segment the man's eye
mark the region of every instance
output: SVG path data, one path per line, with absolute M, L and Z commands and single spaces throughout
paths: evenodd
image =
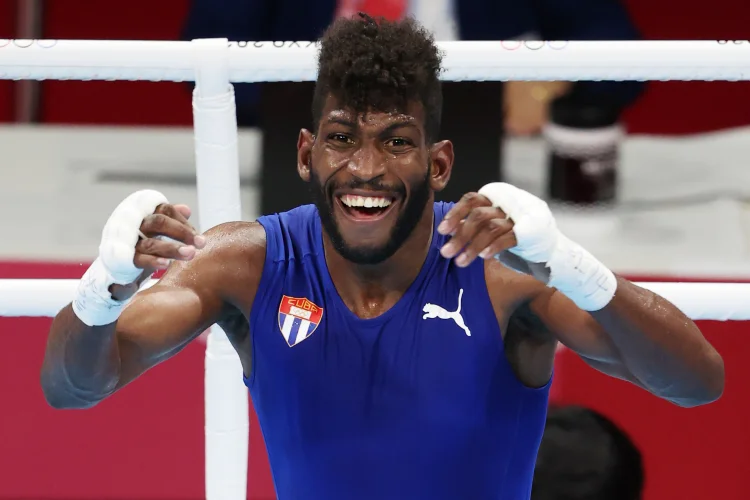
M 353 142 L 350 137 L 344 134 L 336 133 L 329 135 L 330 139 L 336 142 L 349 143 Z
M 408 140 L 403 138 L 393 138 L 386 141 L 389 146 L 398 148 L 410 146 L 411 144 L 412 143 Z

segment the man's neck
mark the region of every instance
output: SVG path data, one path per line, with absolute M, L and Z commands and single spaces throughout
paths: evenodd
M 418 276 L 426 260 L 432 240 L 434 224 L 434 216 L 433 203 L 428 203 L 422 218 L 405 242 L 390 258 L 381 263 L 373 265 L 363 265 L 352 263 L 341 256 L 334 248 L 327 234 L 322 235 L 327 265 L 333 282 L 341 298 L 353 313 L 362 318 L 371 318 L 381 315 L 395 304 Z

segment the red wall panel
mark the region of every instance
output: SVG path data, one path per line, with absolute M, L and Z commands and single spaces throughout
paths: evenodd
M 43 92 L 41 119 L 47 123 L 139 125 L 192 125 L 192 112 L 189 86 L 185 84 L 166 82 L 99 82 L 47 81 L 42 84 Z M 61 39 L 142 40 L 178 40 L 189 6 L 188 0 L 130 0 L 126 2 L 92 2 L 85 0 L 67 0 L 63 2 L 45 2 L 45 15 L 44 38 Z
M 627 114 L 626 119 L 629 130 L 634 133 L 677 134 L 694 133 L 750 125 L 750 82 L 650 82 L 647 92 Z M 634 20 L 646 40 L 750 40 L 750 3 L 745 0 L 718 0 L 709 4 L 698 0 L 679 2 L 672 0 L 625 0 Z

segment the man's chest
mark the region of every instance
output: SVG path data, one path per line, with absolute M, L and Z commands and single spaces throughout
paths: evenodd
M 444 394 L 453 386 L 457 392 L 490 383 L 502 353 L 502 338 L 495 317 L 463 288 L 451 292 L 410 296 L 380 317 L 364 320 L 356 317 L 338 301 L 326 295 L 281 295 L 278 300 L 278 309 L 272 314 L 268 311 L 259 317 L 253 333 L 252 354 L 257 370 L 265 372 L 265 377 L 283 377 L 288 385 L 302 391 L 324 392 L 334 397 L 350 398 L 362 391 L 377 392 L 379 388 L 389 394 L 401 393 L 406 397 L 425 396 L 436 390 Z

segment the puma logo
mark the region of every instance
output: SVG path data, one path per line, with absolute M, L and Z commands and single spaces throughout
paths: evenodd
M 448 311 L 442 307 L 434 304 L 428 303 L 424 305 L 423 312 L 425 313 L 423 316 L 423 320 L 436 318 L 443 319 L 451 319 L 462 329 L 463 329 L 467 336 L 471 336 L 470 330 L 466 325 L 463 318 L 460 313 L 463 289 L 460 289 L 459 293 L 457 310 L 452 312 Z

